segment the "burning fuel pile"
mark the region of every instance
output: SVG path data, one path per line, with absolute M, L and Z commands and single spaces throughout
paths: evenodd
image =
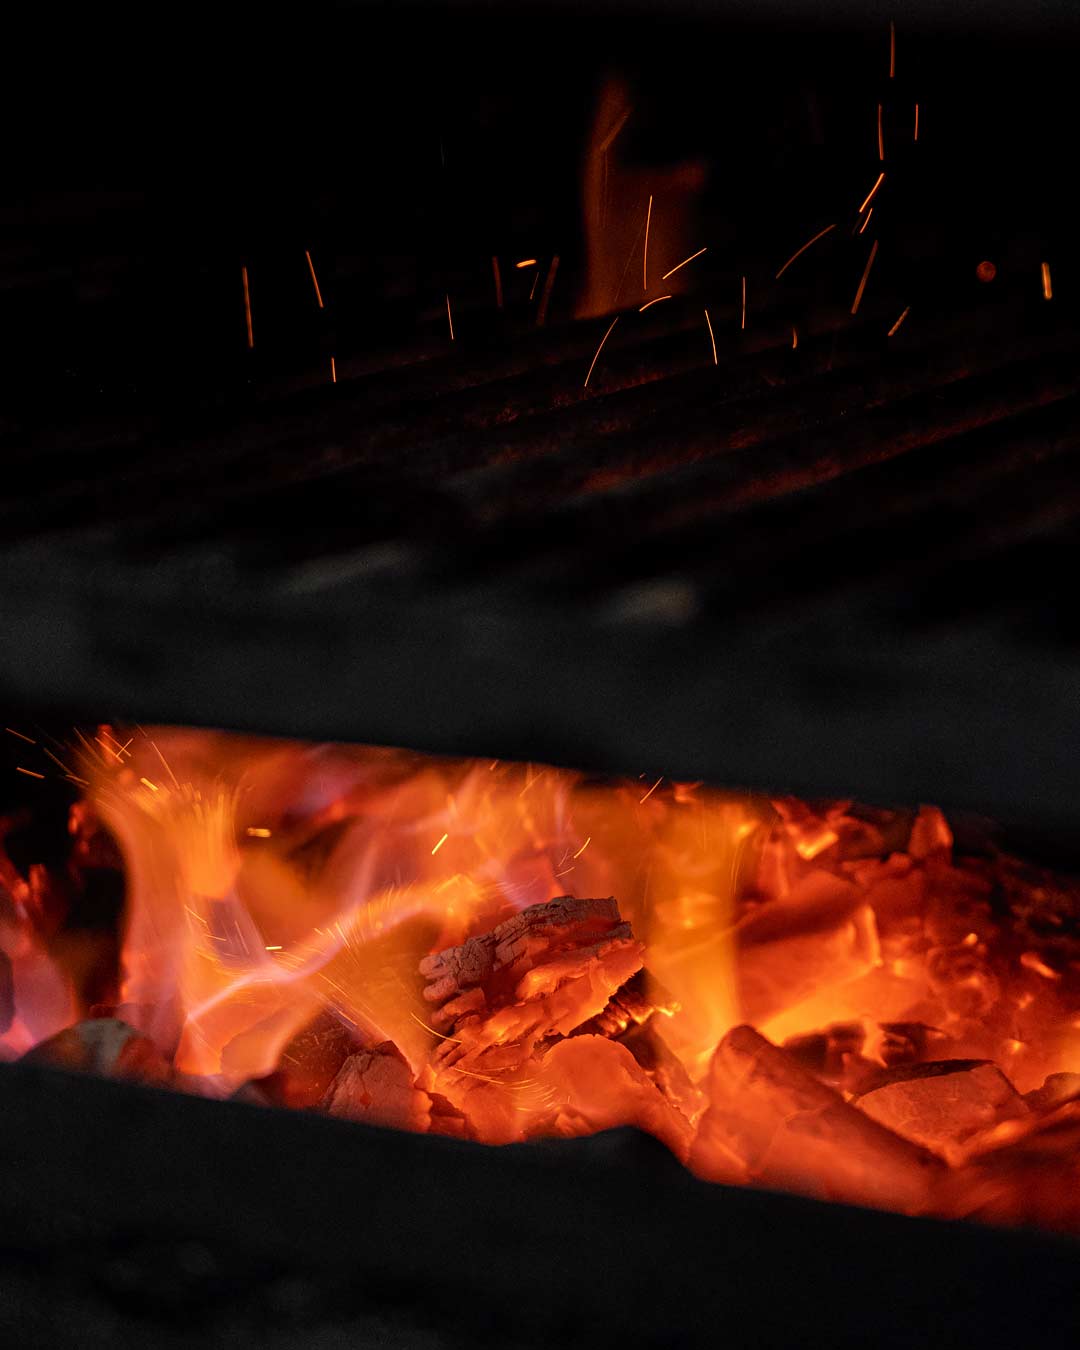
M 101 728 L 67 746 L 19 745 L 27 779 L 61 773 L 76 790 L 65 865 L 27 863 L 16 818 L 3 822 L 6 850 L 0 860 L 0 1047 L 4 1055 L 212 1096 L 319 1111 L 376 1125 L 499 1143 L 633 1126 L 656 1136 L 699 1176 L 910 1212 L 1080 1229 L 1080 884 L 1001 851 L 991 833 L 968 830 L 961 847 L 938 809 L 890 810 L 725 794 L 696 783 L 593 779 L 565 770 L 492 761 L 440 761 L 391 750 L 258 740 L 200 731 Z M 118 967 L 104 983 L 68 921 L 92 877 L 122 872 L 126 890 Z

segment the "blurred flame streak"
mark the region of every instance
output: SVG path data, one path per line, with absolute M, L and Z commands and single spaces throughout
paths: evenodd
M 545 322 L 556 275 L 560 264 L 560 256 L 556 254 L 552 258 L 546 277 L 537 314 L 536 323 L 538 327 L 542 327 Z

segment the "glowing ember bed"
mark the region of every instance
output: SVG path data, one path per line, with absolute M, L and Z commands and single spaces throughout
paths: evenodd
M 20 872 L 4 858 L 5 1056 L 214 1097 L 304 1109 L 375 1125 L 490 1144 L 577 1138 L 627 1125 L 653 1135 L 698 1176 L 917 1214 L 1080 1229 L 1080 884 L 1003 852 L 988 829 L 959 846 L 943 813 L 723 794 L 700 783 L 595 779 L 546 766 L 432 759 L 390 750 L 263 740 L 197 731 L 103 727 L 56 747 L 13 740 L 23 773 L 62 772 L 80 791 L 70 813 L 71 854 L 63 865 Z M 126 891 L 117 982 L 69 920 L 94 875 L 122 870 Z

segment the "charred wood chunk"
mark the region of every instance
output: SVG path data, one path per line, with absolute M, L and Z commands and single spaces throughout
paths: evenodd
M 427 957 L 420 963 L 420 972 L 429 982 L 423 993 L 428 1002 L 443 1005 L 471 989 L 482 987 L 492 1004 L 505 997 L 526 972 L 561 953 L 597 943 L 603 939 L 630 938 L 629 924 L 622 924 L 615 899 L 577 899 L 567 896 L 529 907 L 482 935 L 468 939 L 465 943 Z
M 1051 1073 L 1040 1087 L 1024 1095 L 1024 1100 L 1031 1112 L 1041 1113 L 1051 1111 L 1069 1102 L 1080 1100 L 1080 1074 L 1067 1072 Z
M 837 1083 L 844 1079 L 849 1060 L 860 1056 L 865 1038 L 865 1030 L 859 1022 L 833 1024 L 818 1032 L 789 1037 L 781 1047 L 803 1067 L 817 1076 Z
M 565 896 L 545 904 L 530 907 L 481 937 L 423 960 L 420 972 L 430 980 L 424 997 L 442 1005 L 432 1017 L 438 1031 L 452 1033 L 435 1054 L 438 1066 L 460 1064 L 461 1070 L 506 1073 L 523 1066 L 541 1040 L 565 1035 L 603 1012 L 609 1002 L 642 966 L 643 949 L 620 918 L 615 900 L 578 900 Z M 483 985 L 467 982 L 482 979 Z
M 326 1092 L 322 1105 L 329 1114 L 370 1124 L 427 1133 L 431 1122 L 432 1104 L 428 1094 L 417 1087 L 409 1064 L 392 1043 L 386 1042 L 371 1049 L 360 1051 L 347 1057 Z
M 1080 1101 L 1068 1102 L 1046 1115 L 1011 1121 L 996 1128 L 990 1147 L 974 1155 L 966 1164 L 955 1169 L 939 1197 L 939 1212 L 950 1217 L 975 1217 L 989 1222 L 1036 1226 L 1074 1233 L 1080 1229 Z
M 947 1033 L 921 1022 L 887 1022 L 879 1024 L 881 1039 L 878 1050 L 881 1059 L 887 1068 L 916 1063 L 939 1057 L 951 1039 Z
M 860 1110 L 908 1139 L 941 1151 L 1001 1122 L 1026 1115 L 1029 1109 L 1004 1074 L 992 1061 L 951 1060 L 903 1066 L 881 1071 L 855 1100 Z
M 349 1055 L 363 1048 L 354 1033 L 333 1013 L 325 1010 L 292 1038 L 282 1051 L 275 1072 L 257 1081 L 258 1091 L 271 1103 L 301 1109 L 317 1106 Z
M 149 1084 L 170 1085 L 173 1076 L 171 1067 L 151 1040 L 122 1021 L 110 1017 L 80 1022 L 39 1043 L 23 1056 L 25 1062 L 48 1065 L 67 1070 L 132 1080 Z
M 945 1170 L 943 1164 L 926 1150 L 897 1135 L 843 1100 L 841 1095 L 747 1025 L 729 1031 L 712 1058 L 708 1082 L 709 1107 L 701 1121 L 689 1163 L 702 1176 L 720 1179 L 752 1179 L 826 1198 L 917 1213 L 931 1209 L 933 1193 Z

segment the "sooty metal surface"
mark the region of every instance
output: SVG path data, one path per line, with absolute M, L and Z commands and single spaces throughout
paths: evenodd
M 657 1143 L 628 1130 L 577 1141 L 496 1148 L 356 1126 L 321 1117 L 187 1098 L 22 1066 L 1 1067 L 0 1143 L 6 1163 L 0 1174 L 0 1328 L 18 1345 L 101 1347 L 259 1344 L 269 1346 L 581 1346 L 860 1346 L 1071 1344 L 1080 1328 L 1075 1292 L 1076 1243 L 1068 1239 L 903 1218 L 694 1181 Z

